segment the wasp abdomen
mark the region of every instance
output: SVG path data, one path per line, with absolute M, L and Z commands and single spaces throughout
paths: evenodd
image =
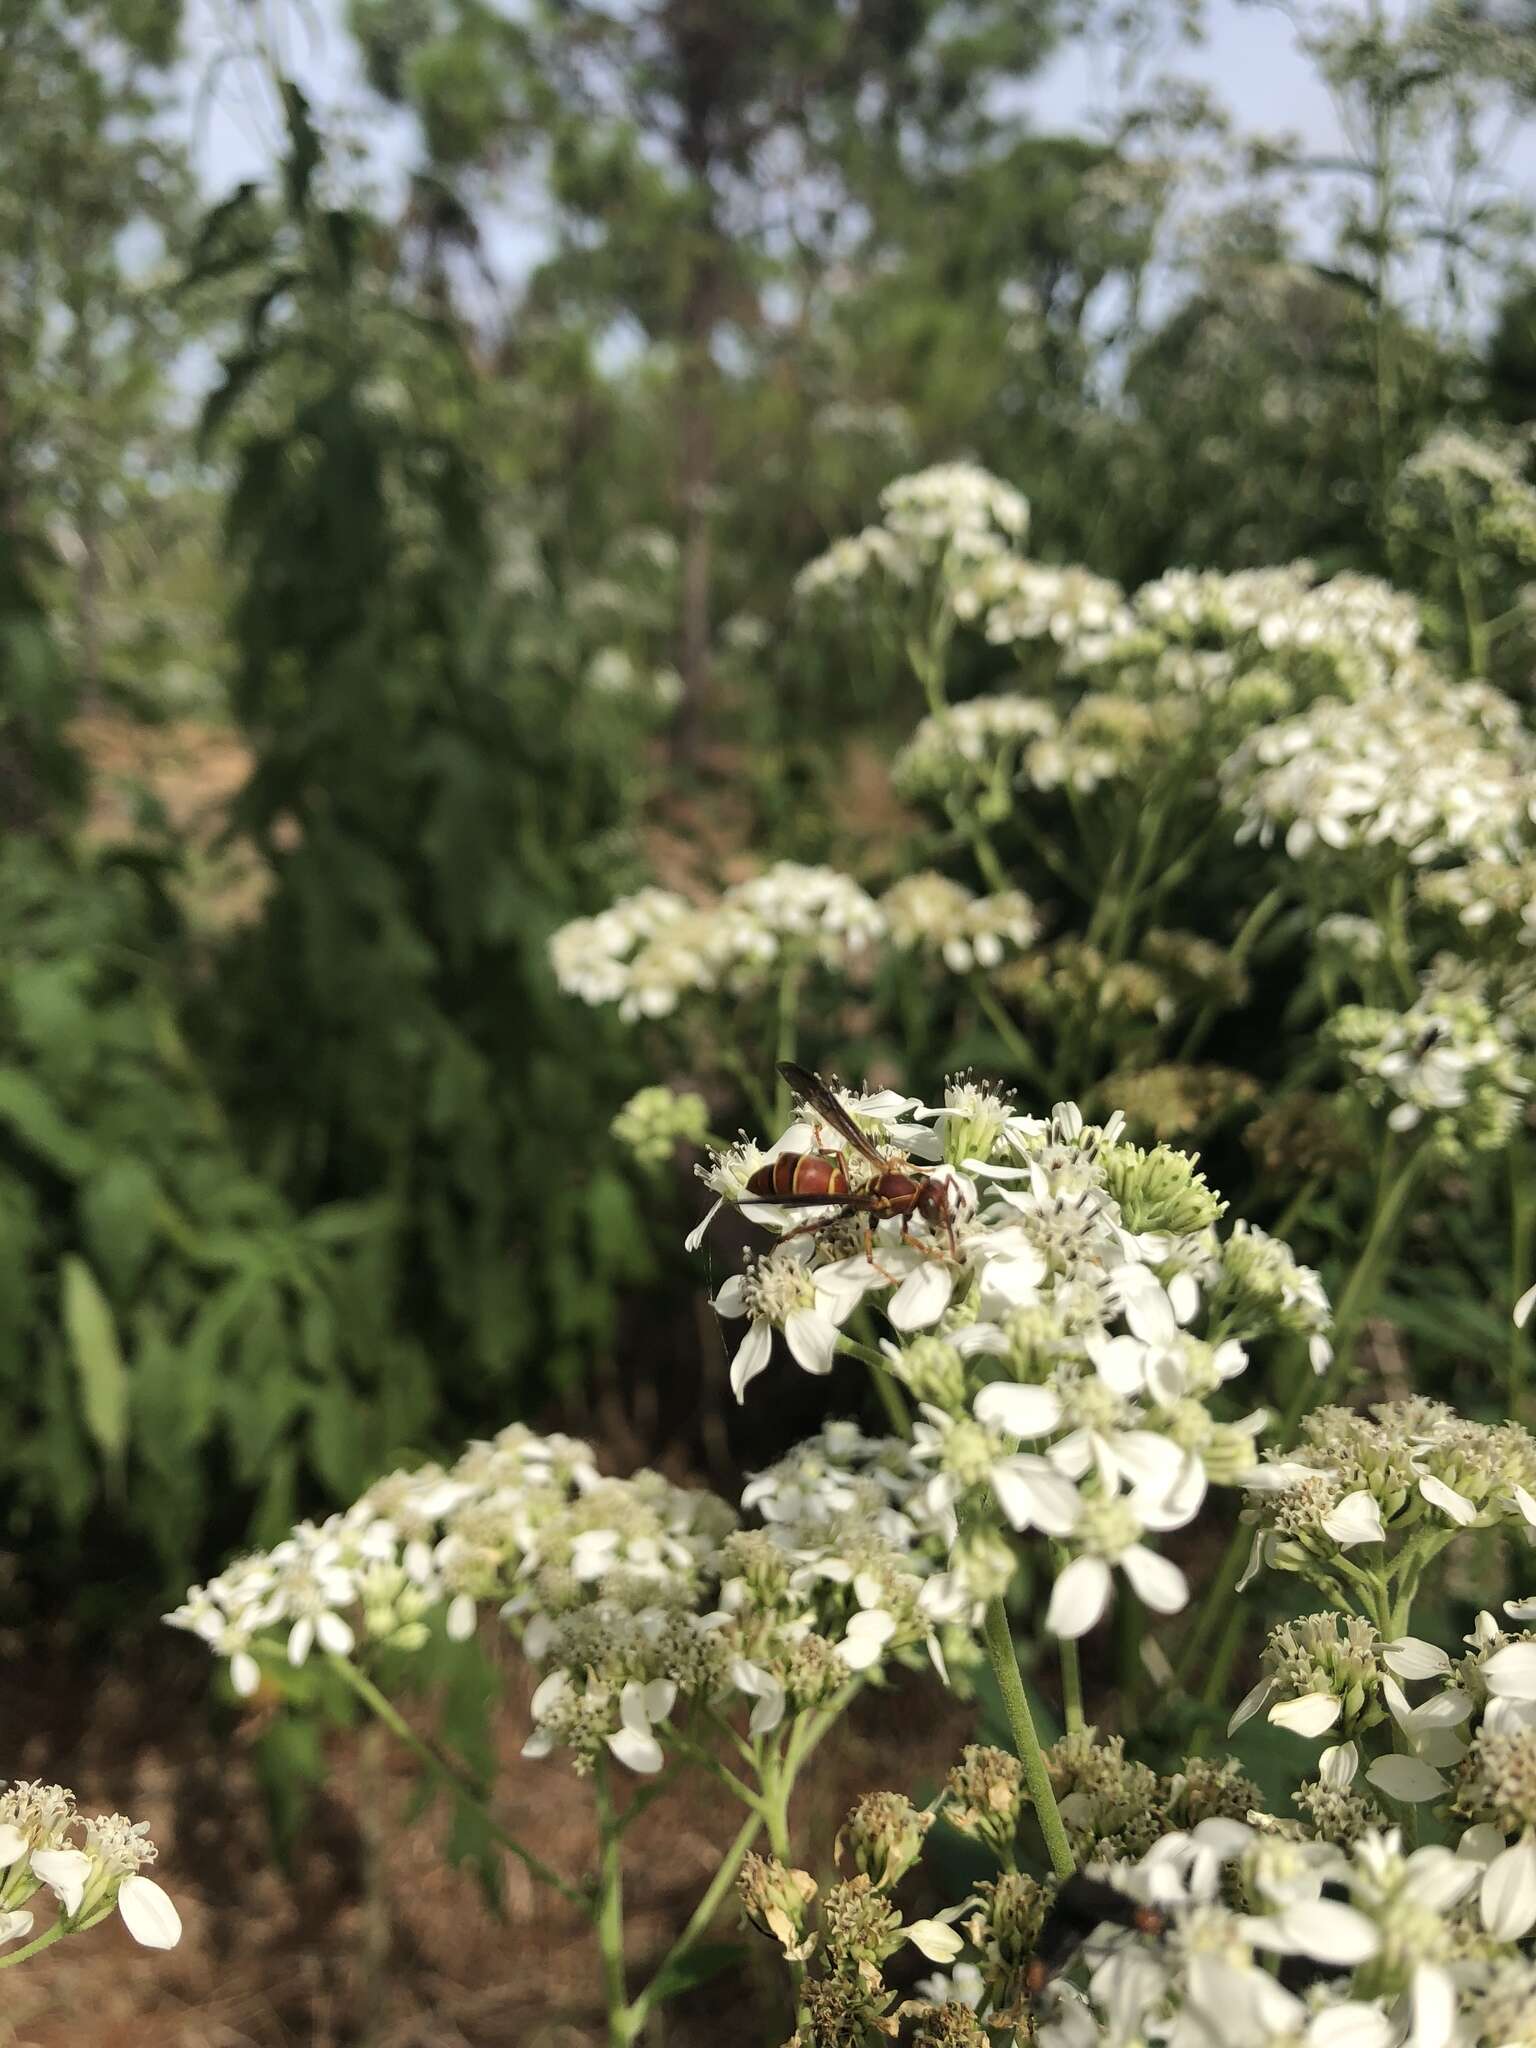
M 849 1193 L 849 1184 L 842 1164 L 838 1159 L 815 1153 L 785 1153 L 757 1170 L 747 1182 L 747 1193 L 771 1199 L 823 1195 L 832 1200 Z

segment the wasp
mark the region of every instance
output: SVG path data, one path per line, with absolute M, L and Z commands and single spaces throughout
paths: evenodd
M 778 1071 L 817 1121 L 818 1150 L 782 1154 L 753 1173 L 746 1185 L 746 1194 L 756 1201 L 784 1206 L 835 1207 L 845 1216 L 862 1214 L 866 1220 L 866 1255 L 872 1256 L 872 1227 L 878 1221 L 900 1217 L 905 1241 L 914 1215 L 948 1236 L 952 1256 L 959 1256 L 955 1235 L 956 1208 L 951 1184 L 932 1169 L 916 1166 L 905 1155 L 881 1153 L 822 1079 L 792 1062 L 780 1062 Z M 872 1170 L 873 1177 L 857 1190 L 852 1186 L 846 1153 L 820 1149 L 820 1125 L 830 1126 Z M 829 1219 L 820 1219 L 802 1228 L 819 1231 Z

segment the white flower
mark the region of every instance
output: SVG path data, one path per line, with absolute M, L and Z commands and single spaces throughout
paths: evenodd
M 1385 1530 L 1379 1505 L 1371 1494 L 1358 1490 L 1342 1498 L 1322 1522 L 1321 1527 L 1342 1549 L 1363 1543 L 1385 1542 Z
M 665 1720 L 676 1700 L 677 1688 L 672 1680 L 657 1679 L 646 1683 L 632 1680 L 625 1684 L 620 1695 L 620 1728 L 605 1738 L 607 1747 L 618 1760 L 637 1773 L 654 1774 L 662 1769 L 664 1753 L 653 1732 L 653 1724 Z
M 31 1869 L 56 1895 L 66 1916 L 72 1917 L 79 1912 L 87 1884 L 93 1873 L 92 1859 L 81 1849 L 64 1847 L 34 1851 L 31 1860 Z
M 744 1658 L 736 1658 L 730 1665 L 730 1679 L 738 1690 L 756 1700 L 749 1721 L 749 1732 L 754 1736 L 770 1733 L 781 1721 L 785 1712 L 786 1696 L 782 1682 L 760 1666 Z
M 893 1616 L 877 1606 L 857 1611 L 849 1620 L 845 1634 L 838 1646 L 839 1655 L 850 1670 L 866 1671 L 879 1661 L 886 1645 L 896 1633 L 897 1624 Z M 930 1960 L 943 1961 L 947 1958 L 931 1954 Z
M 1492 1697 L 1536 1701 L 1536 1642 L 1514 1642 L 1496 1651 L 1482 1664 L 1482 1676 Z
M 804 1241 L 780 1246 L 725 1282 L 714 1300 L 717 1313 L 729 1318 L 748 1317 L 748 1328 L 731 1361 L 730 1382 L 738 1401 L 744 1400 L 746 1387 L 769 1364 L 775 1328 L 782 1330 L 793 1358 L 807 1371 L 822 1376 L 831 1370 L 841 1324 L 857 1299 L 843 1289 L 826 1285 L 823 1272 L 809 1273 L 810 1246 Z
M 1272 1723 L 1300 1736 L 1315 1738 L 1334 1726 L 1342 1714 L 1342 1702 L 1332 1693 L 1315 1692 L 1278 1702 L 1269 1709 L 1268 1718 Z
M 1122 1569 L 1139 1598 L 1157 1613 L 1178 1613 L 1188 1602 L 1188 1583 L 1180 1568 L 1138 1542 L 1131 1542 L 1111 1553 L 1077 1555 L 1063 1570 L 1054 1584 L 1046 1618 L 1046 1627 L 1057 1636 L 1070 1639 L 1083 1635 L 1100 1620 L 1111 1600 L 1113 1590 L 1112 1563 Z
M 985 1981 L 978 1965 L 961 1961 L 951 1971 L 916 1980 L 913 1988 L 917 1995 L 934 2005 L 954 2004 L 976 2011 L 985 1993 Z
M 930 1961 L 942 1965 L 954 1962 L 960 1955 L 965 1945 L 964 1940 L 953 1928 L 939 1918 L 928 1918 L 908 1924 L 903 1930 L 906 1938 Z

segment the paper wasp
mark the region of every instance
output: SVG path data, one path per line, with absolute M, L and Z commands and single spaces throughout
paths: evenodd
M 954 1192 L 949 1181 L 932 1168 L 916 1166 L 904 1154 L 882 1154 L 822 1079 L 792 1062 L 780 1062 L 778 1071 L 814 1117 L 819 1142 L 821 1124 L 831 1127 L 872 1171 L 872 1178 L 856 1189 L 851 1183 L 847 1156 L 841 1151 L 786 1152 L 755 1171 L 746 1184 L 746 1194 L 755 1201 L 787 1207 L 835 1207 L 844 1216 L 863 1215 L 866 1220 L 866 1252 L 872 1256 L 872 1227 L 878 1221 L 900 1217 L 905 1240 L 914 1215 L 948 1235 L 951 1253 L 956 1256 Z M 801 1228 L 819 1231 L 827 1219 L 820 1219 Z

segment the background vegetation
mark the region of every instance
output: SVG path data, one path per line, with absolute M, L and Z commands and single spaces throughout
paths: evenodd
M 1175 19 L 990 4 L 843 7 L 355 0 L 344 24 L 370 87 L 412 138 L 399 204 L 385 204 L 354 138 L 321 131 L 255 7 L 192 23 L 268 97 L 272 175 L 228 194 L 196 190 L 177 9 L 140 0 L 0 0 L 0 923 L 0 1461 L 16 1614 L 66 1611 L 90 1629 L 152 1605 L 238 1543 L 347 1498 L 381 1468 L 511 1418 L 604 1411 L 644 1447 L 748 1464 L 776 1444 L 727 1436 L 723 1354 L 677 1240 L 698 1207 L 686 1166 L 643 1177 L 608 1132 L 615 1107 L 655 1073 L 655 1046 L 557 994 L 545 958 L 550 931 L 647 878 L 707 891 L 780 855 L 894 868 L 903 825 L 874 752 L 912 725 L 911 682 L 875 649 L 788 629 L 790 583 L 831 537 L 862 525 L 892 475 L 964 453 L 1027 491 L 1033 554 L 1135 582 L 1182 563 L 1222 569 L 1290 559 L 1387 575 L 1421 594 L 1440 645 L 1527 693 L 1520 546 L 1497 521 L 1453 563 L 1403 511 L 1402 465 L 1447 422 L 1498 435 L 1518 478 L 1536 380 L 1536 243 L 1499 151 L 1536 95 L 1519 9 L 1355 10 L 1297 27 L 1340 105 L 1349 154 L 1323 162 L 1233 133 L 1218 108 L 1157 70 L 1178 55 Z M 1051 53 L 1089 34 L 1126 61 L 1112 133 L 1050 133 L 1023 116 L 1021 90 Z M 932 1088 L 914 1044 L 851 1031 L 844 1061 Z M 537 216 L 542 240 L 518 290 L 490 282 L 508 221 Z M 1005 1040 L 979 1025 L 973 1052 L 1029 1086 Z M 668 1081 L 708 1081 L 717 1118 L 738 1105 L 674 1046 Z

